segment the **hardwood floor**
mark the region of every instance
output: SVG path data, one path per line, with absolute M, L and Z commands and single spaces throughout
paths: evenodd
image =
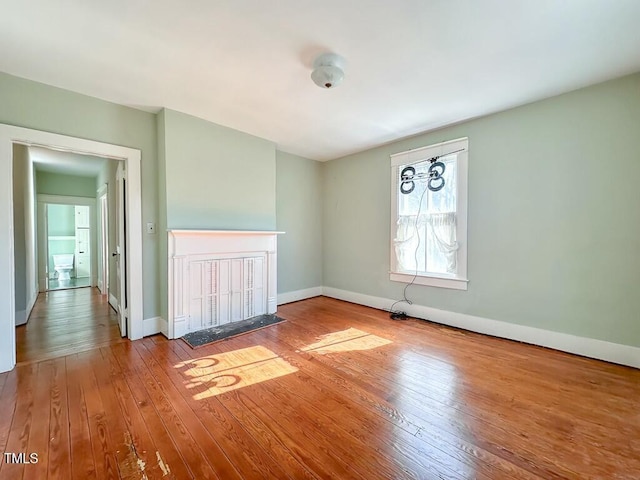
M 117 315 L 108 304 L 107 296 L 102 294 L 95 288 L 77 288 L 44 292 L 40 293 L 27 324 L 16 328 L 16 358 L 18 364 L 34 362 L 80 352 L 122 341 L 118 325 Z
M 371 479 L 376 478 L 483 479 L 640 479 L 640 371 L 544 349 L 413 320 L 393 321 L 383 312 L 322 297 L 279 307 L 278 314 L 289 321 L 192 351 L 185 343 L 156 336 L 133 342 L 125 341 L 45 361 L 26 363 L 0 377 L 0 452 L 38 453 L 38 463 L 9 463 L 2 457 L 0 479 L 108 479 L 210 479 Z

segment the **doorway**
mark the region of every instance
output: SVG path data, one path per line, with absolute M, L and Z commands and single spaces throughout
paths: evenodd
M 38 227 L 38 268 L 39 288 L 40 292 L 55 290 L 96 286 L 95 271 L 96 258 L 94 245 L 96 236 L 95 221 L 95 200 L 89 198 L 48 195 L 38 195 L 37 209 Z
M 142 292 L 142 250 L 140 154 L 139 150 L 72 137 L 7 125 L 0 125 L 0 171 L 0 192 L 7 192 L 0 204 L 0 249 L 10 252 L 8 256 L 0 258 L 0 270 L 14 271 L 15 265 L 14 251 L 15 247 L 12 234 L 13 220 L 12 180 L 13 176 L 13 144 L 51 148 L 60 151 L 96 156 L 112 160 L 121 160 L 125 168 L 126 182 L 122 182 L 127 200 L 125 206 L 126 218 L 122 229 L 126 239 L 126 250 L 128 261 L 122 264 L 123 283 L 126 293 L 127 303 L 121 306 L 121 314 L 127 317 L 126 330 L 128 339 L 137 339 L 143 337 Z M 11 370 L 16 364 L 15 326 L 16 322 L 15 299 L 15 277 L 0 278 L 0 372 Z

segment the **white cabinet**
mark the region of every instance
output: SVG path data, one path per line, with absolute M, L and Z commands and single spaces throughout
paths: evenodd
M 85 206 L 77 205 L 74 207 L 75 213 L 75 228 L 90 228 L 90 206 Z
M 90 276 L 90 230 L 87 228 L 76 228 L 75 245 L 75 274 L 76 278 L 85 278 Z
M 237 258 L 196 260 L 188 263 L 189 316 L 188 331 L 194 331 L 213 326 L 218 326 L 264 314 L 267 310 L 265 256 L 260 256 Z
M 85 278 L 91 275 L 90 227 L 89 206 L 75 206 L 75 249 L 74 253 L 75 265 L 75 278 Z
M 76 257 L 75 264 L 76 278 L 85 278 L 90 276 L 90 261 L 89 257 L 79 256 L 81 257 Z

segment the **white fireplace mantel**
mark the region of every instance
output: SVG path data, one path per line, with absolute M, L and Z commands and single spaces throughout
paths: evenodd
M 274 231 L 185 230 L 168 230 L 168 338 L 178 338 L 189 332 L 250 317 L 254 314 L 275 313 L 277 308 L 277 235 L 285 233 Z

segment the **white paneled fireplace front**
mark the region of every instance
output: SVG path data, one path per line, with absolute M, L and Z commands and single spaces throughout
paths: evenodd
M 175 230 L 168 230 L 168 338 L 178 338 L 187 333 L 242 320 L 266 313 L 275 313 L 277 308 L 277 235 L 284 232 L 262 231 Z

